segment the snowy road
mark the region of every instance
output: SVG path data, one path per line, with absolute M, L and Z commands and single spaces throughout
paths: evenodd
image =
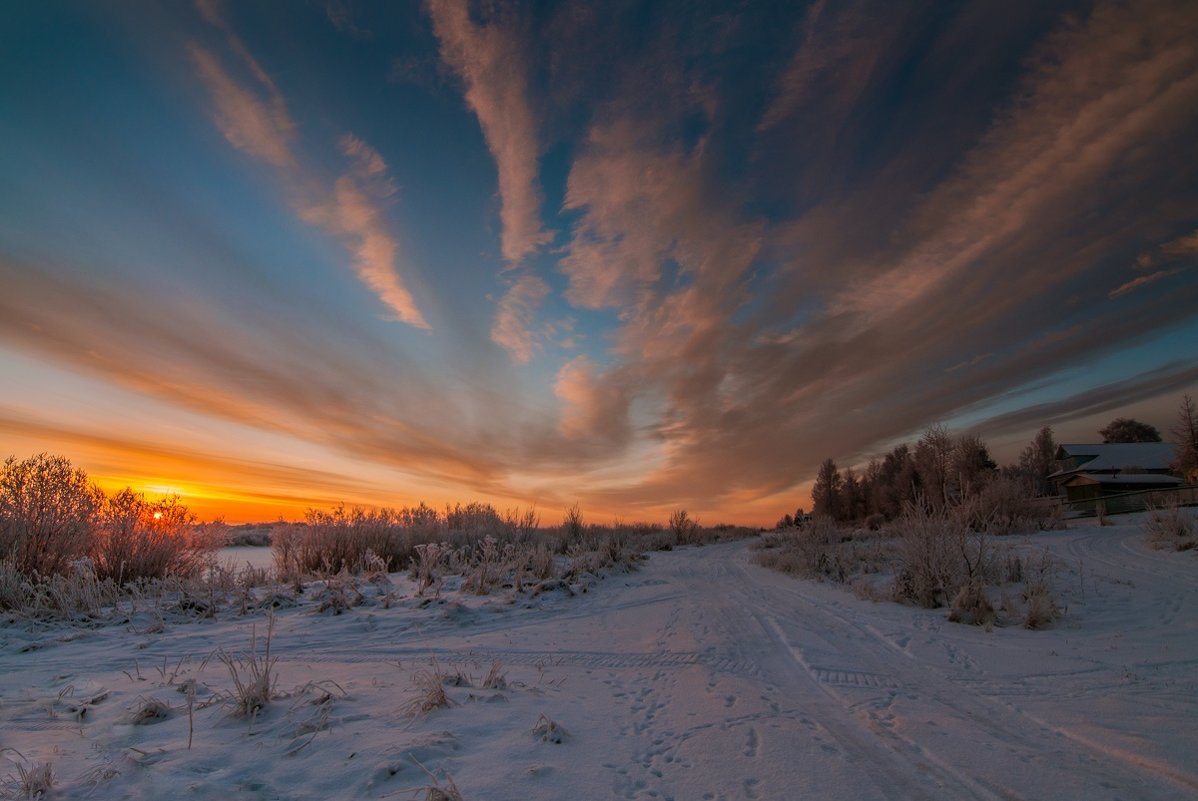
M 1198 776 L 1182 747 L 1171 761 L 1157 748 L 1134 751 L 1119 744 L 1142 735 L 1118 720 L 1110 732 L 1071 732 L 1069 721 L 1084 719 L 1097 691 L 1142 721 L 1144 694 L 1124 679 L 1122 658 L 1106 666 L 1087 653 L 1079 670 L 1038 659 L 1069 638 L 1068 621 L 1056 632 L 984 631 L 943 623 L 943 613 L 862 603 L 833 588 L 801 582 L 750 565 L 744 543 L 656 556 L 650 569 L 627 580 L 631 586 L 596 599 L 584 615 L 567 623 L 551 621 L 472 637 L 469 645 L 514 663 L 526 649 L 565 669 L 581 710 L 598 704 L 604 711 L 582 727 L 611 753 L 599 766 L 617 774 L 609 777 L 589 763 L 594 797 L 661 798 L 873 798 L 900 799 L 1187 798 L 1198 792 Z M 1193 678 L 1180 676 L 1186 695 L 1180 708 L 1161 708 L 1157 736 L 1165 741 L 1195 732 Z M 1121 571 L 1130 559 L 1121 536 L 1104 533 L 1052 538 L 1097 562 L 1115 546 Z M 1136 570 L 1176 572 L 1177 557 L 1134 550 L 1143 563 Z M 1052 691 L 1035 678 L 1046 671 L 1055 678 Z
M 280 612 L 273 644 L 283 688 L 336 682 L 335 711 L 295 758 L 300 705 L 273 707 L 252 732 L 213 714 L 197 721 L 196 750 L 181 749 L 182 719 L 151 727 L 121 726 L 118 718 L 134 699 L 168 686 L 165 674 L 177 670 L 215 688 L 229 676 L 206 655 L 246 637 L 246 620 L 172 626 L 154 637 L 102 631 L 27 653 L 11 630 L 0 655 L 4 673 L 1 747 L 76 753 L 87 763 L 158 749 L 164 756 L 112 779 L 107 797 L 151 798 L 169 786 L 188 786 L 193 797 L 232 798 L 412 797 L 422 778 L 413 761 L 454 780 L 466 799 L 1177 799 L 1198 797 L 1198 641 L 1195 623 L 1195 555 L 1148 552 L 1132 525 L 1111 529 L 1083 528 L 1035 537 L 1058 558 L 1057 585 L 1068 612 L 1053 630 L 981 629 L 945 623 L 944 612 L 859 601 L 840 588 L 804 582 L 754 566 L 746 542 L 656 554 L 637 572 L 612 576 L 582 595 L 529 603 L 434 604 L 426 609 L 363 607 L 338 617 L 317 617 L 303 607 Z M 413 721 L 399 714 L 411 691 L 410 674 L 435 658 L 442 668 L 473 673 L 475 686 L 451 689 L 456 705 Z M 37 723 L 38 703 L 67 681 L 113 691 L 83 724 Z M 493 692 L 476 688 L 491 659 L 503 661 L 509 687 Z M 529 735 L 541 713 L 569 732 L 560 745 Z M 141 677 L 126 676 L 136 656 Z

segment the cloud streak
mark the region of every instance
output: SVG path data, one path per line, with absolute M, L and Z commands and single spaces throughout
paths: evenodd
M 527 364 L 540 348 L 537 334 L 534 329 L 536 313 L 541 303 L 551 293 L 548 284 L 535 275 L 526 274 L 514 281 L 499 303 L 491 334 L 492 341 L 505 349 L 516 363 Z
M 441 58 L 465 84 L 465 101 L 477 117 L 489 149 L 497 165 L 502 227 L 501 246 L 503 258 L 516 265 L 552 240 L 552 235 L 542 228 L 539 213 L 541 199 L 537 178 L 538 139 L 527 80 L 526 52 L 511 18 L 496 15 L 485 24 L 472 22 L 467 0 L 427 0 L 425 5 L 440 43 Z
M 1126 248 L 1127 228 L 1075 227 L 1079 213 L 1159 226 L 1139 187 L 1154 185 L 1161 168 L 1141 151 L 1155 137 L 1162 154 L 1193 121 L 1198 95 L 1194 23 L 1170 4 L 1147 3 L 1133 8 L 1102 4 L 1088 20 L 1065 26 L 1044 41 L 1012 104 L 929 192 L 878 185 L 792 220 L 770 223 L 763 241 L 742 211 L 712 190 L 712 159 L 720 144 L 703 138 L 691 153 L 655 146 L 673 119 L 599 119 L 571 172 L 565 207 L 583 212 L 561 267 L 571 280 L 566 299 L 583 308 L 621 308 L 620 367 L 605 378 L 609 384 L 635 375 L 631 396 L 656 400 L 662 409 L 654 430 L 665 457 L 653 470 L 604 499 L 631 505 L 751 492 L 764 496 L 794 486 L 792 475 L 810 476 L 824 455 L 851 460 L 1079 359 L 1117 350 L 1123 342 L 1188 316 L 1178 304 L 1162 319 L 1146 309 L 1061 308 L 1063 288 L 1100 271 L 1101 254 Z M 873 37 L 847 14 L 839 43 L 801 50 L 757 128 L 762 148 L 801 121 L 802 108 L 829 108 L 814 86 L 838 63 L 855 64 L 853 85 L 831 101 L 834 116 L 850 120 L 879 79 L 875 57 L 860 50 Z M 834 244 L 841 231 L 860 231 L 856 204 L 887 196 L 922 197 L 920 204 L 893 223 L 884 250 Z M 1029 338 L 1024 320 L 1053 312 L 1060 318 L 1076 321 L 1076 335 L 1046 347 Z M 771 301 L 753 304 L 745 284 L 759 258 L 782 259 L 788 267 L 774 274 Z M 628 407 L 614 404 L 588 418 L 589 425 L 613 424 Z M 1153 274 L 1109 294 L 1116 299 L 1162 275 Z M 823 10 L 817 3 L 809 13 L 806 31 L 817 30 Z
M 292 147 L 295 126 L 288 115 L 283 95 L 231 29 L 212 0 L 198 3 L 203 16 L 226 32 L 230 47 L 248 66 L 265 99 L 236 81 L 213 53 L 193 43 L 187 50 L 214 103 L 214 122 L 231 145 L 276 167 L 290 188 L 291 201 L 304 221 L 318 225 L 344 242 L 352 257 L 351 265 L 360 280 L 383 302 L 398 320 L 420 329 L 430 328 L 397 268 L 399 244 L 387 230 L 382 203 L 396 191 L 381 155 L 353 133 L 345 133 L 338 142 L 340 151 L 351 163 L 351 170 L 335 179 L 330 189 L 312 168 L 299 162 Z

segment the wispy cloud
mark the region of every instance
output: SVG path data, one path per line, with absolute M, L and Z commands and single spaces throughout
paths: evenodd
M 542 227 L 539 214 L 541 199 L 538 184 L 538 140 L 528 85 L 528 68 L 524 47 L 510 18 L 501 18 L 497 13 L 485 24 L 473 23 L 467 0 L 427 0 L 426 7 L 441 45 L 441 58 L 464 81 L 466 102 L 478 119 L 488 146 L 497 166 L 502 225 L 501 248 L 504 259 L 513 264 L 521 262 L 553 238 Z
M 341 136 L 339 144 L 343 154 L 352 161 L 350 170 L 336 179 L 331 194 L 305 197 L 306 204 L 300 207 L 301 218 L 321 226 L 343 239 L 353 254 L 353 267 L 360 279 L 394 312 L 398 319 L 415 327 L 429 329 L 428 324 L 418 309 L 412 296 L 395 269 L 399 245 L 386 229 L 381 204 L 397 191 L 380 155 L 352 133 Z
M 636 304 L 642 291 L 659 281 L 667 258 L 683 257 L 680 233 L 691 226 L 701 211 L 702 190 L 698 156 L 653 146 L 652 129 L 628 119 L 592 126 L 585 147 L 573 165 L 568 180 L 565 208 L 584 212 L 573 229 L 573 237 L 559 266 L 569 279 L 567 298 L 575 305 L 586 308 L 630 307 Z
M 1198 229 L 1187 234 L 1175 238 L 1140 254 L 1135 261 L 1134 267 L 1139 270 L 1148 270 L 1164 263 L 1175 262 L 1198 254 Z
M 215 107 L 214 117 L 217 126 L 232 145 L 254 157 L 260 158 L 279 168 L 290 168 L 294 166 L 294 157 L 291 150 L 294 126 L 280 97 L 262 98 L 234 82 L 212 53 L 194 44 L 188 47 L 189 54 L 200 76 L 209 87 Z
M 1171 270 L 1162 270 L 1130 280 L 1109 292 L 1107 297 L 1114 299 L 1133 291 L 1138 288 L 1152 283 L 1177 273 L 1178 269 Z
M 355 38 L 362 39 L 373 39 L 373 34 L 370 30 L 360 26 L 357 21 L 352 0 L 326 0 L 325 7 L 326 16 L 336 29 Z
M 1110 351 L 1140 333 L 1168 323 L 1145 308 L 1106 314 L 1068 304 L 1058 288 L 1101 267 L 1103 253 L 1126 245 L 1127 227 L 1157 214 L 1140 189 L 1155 181 L 1153 161 L 1130 159 L 1162 130 L 1180 136 L 1198 103 L 1194 19 L 1183 20 L 1172 5 L 1148 3 L 1134 8 L 1103 4 L 1085 21 L 1067 24 L 1041 46 L 1015 101 L 933 187 L 887 186 L 894 175 L 879 171 L 870 185 L 766 230 L 764 241 L 731 197 L 712 191 L 717 142 L 701 139 L 691 152 L 661 142 L 674 119 L 598 117 L 571 170 L 566 207 L 581 212 L 562 267 L 571 280 L 566 299 L 585 308 L 620 308 L 623 325 L 614 351 L 621 359 L 619 371 L 566 373 L 568 386 L 636 374 L 633 393 L 661 409 L 654 434 L 664 446 L 664 461 L 606 499 L 616 503 L 782 490 L 792 481 L 776 471 L 783 462 L 805 477 L 826 454 L 849 460 L 1078 359 Z M 846 13 L 838 38 L 811 42 L 760 121 L 759 135 L 772 141 L 797 125 L 804 107 L 849 118 L 877 80 L 869 24 Z M 1029 316 L 1054 314 L 1077 321 L 1078 335 L 1046 347 L 1026 327 Z M 750 296 L 744 287 L 759 256 L 787 265 L 769 279 L 768 297 L 748 315 L 738 313 Z M 854 87 L 829 99 L 814 82 L 838 63 L 853 64 Z M 859 222 L 874 215 L 888 227 L 880 241 Z M 1122 227 L 1076 224 L 1087 213 L 1096 221 L 1122 216 Z M 816 5 L 806 25 L 815 31 L 830 11 Z M 893 204 L 919 199 L 912 212 L 894 213 Z M 854 220 L 862 205 L 879 201 L 877 211 Z M 1167 319 L 1184 320 L 1186 312 L 1173 303 Z
M 429 479 L 490 488 L 505 469 L 472 441 L 477 434 L 462 416 L 455 399 L 426 374 L 415 360 L 389 343 L 373 337 L 354 322 L 345 322 L 335 331 L 315 327 L 298 312 L 262 297 L 256 305 L 257 316 L 235 325 L 212 315 L 206 304 L 190 298 L 147 296 L 76 276 L 60 276 L 54 265 L 32 265 L 0 259 L 0 279 L 11 291 L 0 296 L 0 340 L 81 372 L 197 413 L 326 446 L 335 451 L 417 473 Z M 490 402 L 495 418 L 507 418 L 510 413 L 499 399 Z
M 630 408 L 630 395 L 621 378 L 612 372 L 604 374 L 585 356 L 579 356 L 567 362 L 558 372 L 554 387 L 555 394 L 564 403 L 559 425 L 561 435 L 576 448 L 588 443 L 599 446 L 605 454 L 617 451 L 628 443 L 631 437 Z
M 1061 426 L 1075 420 L 1105 413 L 1113 413 L 1132 404 L 1164 395 L 1177 395 L 1198 381 L 1198 367 L 1189 362 L 1173 362 L 1163 367 L 1048 402 L 1031 405 L 1021 409 L 989 418 L 976 426 L 977 430 L 992 436 L 1018 433 L 1044 425 Z
M 550 291 L 548 284 L 535 275 L 525 274 L 512 283 L 499 303 L 491 333 L 491 340 L 507 350 L 515 362 L 523 364 L 528 363 L 540 347 L 535 326 L 536 311 Z
M 1022 99 L 969 156 L 955 178 L 939 187 L 920 212 L 935 233 L 914 242 L 907 257 L 884 269 L 864 288 L 853 287 L 840 295 L 839 308 L 856 313 L 891 316 L 906 313 L 908 305 L 942 288 L 946 281 L 981 264 L 1027 234 L 1030 226 L 1042 227 L 1050 220 L 1062 223 L 1077 210 L 1063 199 L 1095 197 L 1111 169 L 1155 130 L 1172 125 L 1188 114 L 1198 93 L 1198 74 L 1194 74 L 1195 46 L 1187 39 L 1196 26 L 1170 13 L 1143 14 L 1131 25 L 1123 11 L 1101 5 L 1086 24 L 1057 33 L 1050 46 L 1052 54 L 1027 77 Z M 1059 262 L 1050 274 L 1037 273 L 1040 282 L 1066 279 L 1071 264 Z M 1073 270 L 1086 264 L 1073 262 Z
M 352 256 L 351 264 L 359 279 L 403 322 L 422 329 L 430 328 L 397 268 L 399 244 L 387 229 L 382 203 L 397 191 L 382 157 L 363 140 L 348 132 L 338 142 L 341 152 L 350 162 L 350 169 L 328 187 L 315 168 L 297 159 L 292 146 L 295 126 L 287 112 L 282 94 L 228 25 L 214 0 L 203 0 L 197 4 L 205 18 L 225 31 L 232 51 L 248 65 L 258 87 L 259 95 L 236 81 L 215 54 L 193 43 L 189 47 L 190 56 L 213 101 L 215 124 L 233 146 L 276 167 L 287 184 L 293 206 L 306 222 L 317 224 L 343 241 Z
M 886 42 L 902 26 L 898 21 L 885 19 L 891 10 L 882 13 L 862 2 L 837 2 L 829 9 L 827 0 L 816 0 L 805 10 L 799 45 L 776 83 L 773 99 L 758 123 L 758 132 L 764 132 L 807 110 L 818 107 L 822 125 L 834 131 L 857 105 L 873 78 L 884 55 Z

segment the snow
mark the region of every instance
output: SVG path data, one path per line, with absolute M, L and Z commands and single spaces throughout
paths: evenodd
M 270 654 L 277 659 L 276 698 L 252 720 L 232 716 L 224 697 L 235 685 L 222 656 L 247 652 L 253 635 L 260 657 L 269 625 L 268 612 L 225 610 L 213 620 L 185 620 L 138 612 L 129 624 L 88 628 L 11 621 L 0 627 L 0 776 L 50 762 L 56 780 L 52 797 L 244 799 L 426 798 L 428 786 L 457 787 L 466 801 L 516 799 L 1180 799 L 1198 796 L 1198 589 L 1195 552 L 1155 552 L 1144 545 L 1141 516 L 1128 516 L 1109 528 L 1086 522 L 1065 530 L 1013 539 L 1023 551 L 1052 554 L 1062 618 L 1048 631 L 963 626 L 946 622 L 944 611 L 857 600 L 842 587 L 802 581 L 752 565 L 747 541 L 655 553 L 636 572 L 612 574 L 578 594 L 464 596 L 448 581 L 439 599 L 418 598 L 405 576 L 362 588 L 368 603 L 340 614 L 318 613 L 317 592 L 275 612 Z M 459 682 L 444 686 L 452 705 L 413 718 L 417 674 L 434 666 Z M 148 698 L 170 706 L 164 719 L 133 723 Z M 500 686 L 481 686 L 495 659 L 502 663 Z M 186 685 L 196 681 L 190 749 Z
M 231 566 L 235 569 L 241 569 L 248 566 L 259 569 L 270 569 L 273 565 L 273 553 L 271 547 L 253 546 L 248 545 L 223 547 L 217 552 L 217 558 L 220 564 Z

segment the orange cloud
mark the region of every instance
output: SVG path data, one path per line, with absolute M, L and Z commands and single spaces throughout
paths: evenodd
M 618 447 L 629 440 L 631 433 L 629 418 L 630 399 L 628 394 L 612 376 L 600 374 L 586 356 L 579 356 L 567 362 L 558 372 L 554 386 L 554 393 L 564 404 L 560 419 L 561 436 L 572 442 L 598 441 Z
M 209 87 L 215 106 L 215 123 L 227 140 L 235 147 L 280 168 L 291 168 L 295 161 L 289 146 L 295 127 L 279 97 L 270 105 L 233 81 L 210 52 L 194 44 L 188 47 L 189 54 L 200 76 Z
M 352 162 L 350 171 L 336 179 L 329 190 L 310 167 L 298 164 L 290 146 L 294 129 L 280 92 L 230 29 L 212 2 L 200 4 L 204 16 L 227 32 L 231 48 L 246 62 L 269 98 L 262 98 L 235 82 L 213 54 L 194 44 L 188 48 L 193 61 L 215 104 L 214 122 L 233 146 L 278 168 L 290 187 L 292 202 L 302 219 L 321 226 L 342 240 L 352 256 L 352 266 L 359 279 L 403 322 L 421 329 L 430 328 L 396 267 L 399 244 L 386 228 L 380 203 L 396 192 L 382 157 L 364 141 L 348 132 L 337 142 L 342 153 Z
M 513 283 L 499 303 L 491 334 L 492 341 L 507 350 L 515 362 L 522 364 L 528 363 L 540 346 L 533 328 L 534 318 L 538 307 L 550 291 L 549 285 L 535 275 L 528 274 L 522 276 Z
M 441 45 L 441 58 L 465 82 L 467 103 L 478 119 L 489 149 L 497 165 L 502 227 L 501 247 L 504 259 L 513 264 L 521 261 L 552 239 L 551 235 L 542 229 L 539 215 L 540 193 L 537 184 L 538 141 L 534 116 L 530 105 L 525 55 L 515 29 L 499 19 L 492 19 L 485 26 L 472 23 L 467 0 L 427 0 L 426 7 Z

